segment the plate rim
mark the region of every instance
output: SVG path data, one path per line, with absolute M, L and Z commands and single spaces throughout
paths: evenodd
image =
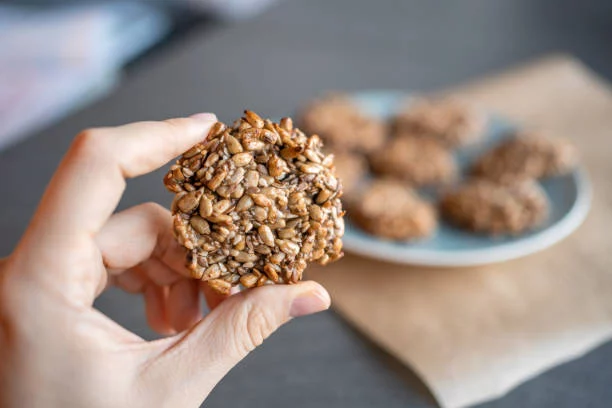
M 581 167 L 572 173 L 577 189 L 577 197 L 570 210 L 556 223 L 523 239 L 502 244 L 494 248 L 485 248 L 461 250 L 454 252 L 413 248 L 399 251 L 389 251 L 381 254 L 378 248 L 368 245 L 374 238 L 365 240 L 353 239 L 347 234 L 343 239 L 345 251 L 378 259 L 417 266 L 448 267 L 457 267 L 480 266 L 516 259 L 539 252 L 563 240 L 578 228 L 584 221 L 589 212 L 592 199 L 592 189 L 586 169 Z
M 417 266 L 443 267 L 452 268 L 489 265 L 520 258 L 539 252 L 550 247 L 566 238 L 582 225 L 590 210 L 592 201 L 593 192 L 587 169 L 582 165 L 570 173 L 576 186 L 576 198 L 570 210 L 557 222 L 529 236 L 491 248 L 466 249 L 451 251 L 417 248 L 403 248 L 399 250 L 385 250 L 382 254 L 380 248 L 371 245 L 374 240 L 382 244 L 386 241 L 369 236 L 365 239 L 346 233 L 343 239 L 344 249 L 349 252 L 368 257 L 392 262 Z M 352 97 L 362 97 L 368 94 L 382 93 L 393 94 L 395 98 L 402 95 L 409 97 L 419 93 L 407 91 L 390 90 L 386 91 L 377 89 L 352 92 Z M 351 228 L 358 228 L 352 224 Z

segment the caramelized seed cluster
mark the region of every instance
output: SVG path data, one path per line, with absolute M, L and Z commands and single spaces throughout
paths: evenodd
M 212 288 L 221 293 L 229 293 L 232 286 L 240 284 L 246 287 L 260 286 L 267 283 L 297 283 L 308 263 L 315 261 L 324 265 L 342 257 L 342 238 L 344 231 L 343 211 L 341 203 L 342 187 L 335 174 L 333 155 L 323 155 L 321 139 L 315 135 L 309 137 L 293 126 L 291 118 L 283 118 L 278 124 L 260 117 L 252 111 L 245 111 L 244 116 L 229 127 L 220 122 L 215 124 L 206 140 L 185 152 L 170 169 L 164 179 L 166 188 L 176 194 L 172 207 L 175 234 L 179 243 L 189 250 L 188 266 L 194 278 L 207 281 Z

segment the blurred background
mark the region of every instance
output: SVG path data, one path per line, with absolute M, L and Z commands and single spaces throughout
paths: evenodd
M 81 0 L 2 0 L 0 4 L 0 149 L 107 94 L 127 76 L 134 75 L 166 50 L 177 47 L 188 38 L 198 37 L 198 42 L 214 36 L 224 27 L 242 24 L 279 3 L 298 0 L 136 0 L 110 1 Z M 569 0 L 551 1 L 473 0 L 462 2 L 437 0 L 432 2 L 412 1 L 388 1 L 378 9 L 375 2 L 356 2 L 346 9 L 340 3 L 319 1 L 311 9 L 319 11 L 315 17 L 297 14 L 286 17 L 296 23 L 296 33 L 304 33 L 304 24 L 313 29 L 312 36 L 321 38 L 318 51 L 297 40 L 290 47 L 303 53 L 295 57 L 294 64 L 304 66 L 310 60 L 325 58 L 325 52 L 343 53 L 343 41 L 349 40 L 352 30 L 367 34 L 368 42 L 361 45 L 369 50 L 372 68 L 383 60 L 376 44 L 386 36 L 385 18 L 400 18 L 406 20 L 402 31 L 386 39 L 386 47 L 395 47 L 398 53 L 409 54 L 410 65 L 397 69 L 401 57 L 387 56 L 387 67 L 395 67 L 392 72 L 382 71 L 385 76 L 404 76 L 407 85 L 421 89 L 440 85 L 451 79 L 474 75 L 479 70 L 498 67 L 504 63 L 545 51 L 568 51 L 578 56 L 609 78 L 612 74 L 612 59 L 609 47 L 612 36 L 610 21 L 612 7 L 609 2 L 592 0 L 578 3 Z M 353 85 L 337 77 L 339 66 L 325 66 L 324 80 L 333 78 L 332 86 Z M 374 10 L 367 25 L 350 24 L 351 15 L 369 13 Z M 331 19 L 336 27 L 335 33 L 314 32 L 320 24 L 324 32 Z M 243 38 L 232 46 L 242 47 L 250 38 Z M 344 80 L 354 78 L 352 72 L 342 72 Z M 450 48 L 444 42 L 447 37 L 455 40 Z M 274 36 L 275 28 L 268 25 L 269 36 Z M 320 73 L 317 66 L 308 66 L 310 71 Z M 276 55 L 282 59 L 282 49 L 278 48 Z M 495 43 L 493 52 L 487 49 Z
M 246 19 L 264 10 L 275 0 L 184 0 L 154 1 L 39 0 L 35 1 L 0 1 L 0 148 L 43 127 L 106 94 L 117 85 L 125 74 L 134 71 L 151 56 L 170 46 L 197 28 L 209 28 Z
M 47 182 L 75 134 L 87 127 L 116 125 L 139 120 L 160 119 L 213 110 L 224 121 L 234 120 L 245 107 L 274 118 L 294 113 L 302 103 L 328 90 L 397 89 L 427 91 L 442 89 L 557 52 L 574 55 L 602 77 L 612 81 L 612 2 L 608 0 L 231 0 L 135 0 L 113 1 L 79 0 L 0 1 L 0 173 L 7 176 L 0 185 L 0 196 L 11 198 L 0 204 L 0 257 L 9 254 L 26 227 Z M 232 407 L 272 406 L 433 407 L 438 405 L 414 373 L 330 311 L 289 324 L 246 359 L 216 388 L 208 401 L 209 406 Z M 607 407 L 611 398 L 612 345 L 608 343 L 577 361 L 563 364 L 516 388 L 508 396 L 481 407 Z M 102 311 L 145 339 L 155 336 L 146 323 L 140 298 L 110 289 L 95 304 Z M 120 209 L 150 200 L 167 205 L 171 197 L 162 187 L 162 171 L 130 181 Z M 33 164 L 24 171 L 24 162 Z

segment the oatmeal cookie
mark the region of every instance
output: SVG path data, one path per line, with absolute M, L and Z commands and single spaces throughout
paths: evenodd
M 441 212 L 445 219 L 457 226 L 471 231 L 495 235 L 508 234 L 518 234 L 537 227 L 543 223 L 547 217 L 549 209 L 547 196 L 538 183 L 532 180 L 526 180 L 504 184 L 500 184 L 484 179 L 475 179 L 447 193 L 442 199 L 440 205 Z
M 473 175 L 500 182 L 504 182 L 532 178 L 538 179 L 568 173 L 574 169 L 578 161 L 578 154 L 576 148 L 566 140 L 547 138 L 540 134 L 532 132 L 520 132 L 513 138 L 508 139 L 492 150 L 484 154 L 474 165 L 472 171 Z
M 301 113 L 300 125 L 308 134 L 317 134 L 325 141 L 326 148 L 334 152 L 353 151 L 366 153 L 378 149 L 384 142 L 386 137 L 387 129 L 384 122 L 375 118 L 365 115 L 348 97 L 340 95 L 331 95 L 311 102 Z
M 361 190 L 357 199 L 353 200 L 349 212 L 350 217 L 360 228 L 369 233 L 379 237 L 395 240 L 412 240 L 429 236 L 435 231 L 437 224 L 435 209 L 432 205 L 419 197 L 417 193 L 398 181 L 387 179 L 380 179 L 372 182 Z
M 443 184 L 453 180 L 457 174 L 457 167 L 453 155 L 441 144 L 435 140 L 425 138 L 405 137 L 397 137 L 370 156 L 370 164 L 373 170 L 377 174 L 403 180 L 415 186 Z
M 462 146 L 478 140 L 484 135 L 486 122 L 484 114 L 465 102 L 452 98 L 442 99 L 421 99 L 408 104 L 395 118 L 395 135 L 400 136 L 415 136 L 432 138 L 451 147 Z
M 175 235 L 179 243 L 189 250 L 188 265 L 193 277 L 208 282 L 211 287 L 221 293 L 229 293 L 231 286 L 240 284 L 244 287 L 260 286 L 266 283 L 294 283 L 300 280 L 308 262 L 324 264 L 338 259 L 343 255 L 341 238 L 344 232 L 343 212 L 340 200 L 342 190 L 333 168 L 333 156 L 321 153 L 322 143 L 318 136 L 307 136 L 292 125 L 291 119 L 285 118 L 278 124 L 261 118 L 253 112 L 246 110 L 244 116 L 229 127 L 220 122 L 215 124 L 205 141 L 186 151 L 170 169 L 164 179 L 165 187 L 176 195 L 172 205 Z

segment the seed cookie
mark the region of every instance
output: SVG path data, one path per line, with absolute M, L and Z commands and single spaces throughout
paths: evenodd
M 506 182 L 530 178 L 536 179 L 565 174 L 573 170 L 578 162 L 578 154 L 576 148 L 566 140 L 547 138 L 540 134 L 532 132 L 522 132 L 504 142 L 478 159 L 472 170 L 473 175 L 500 182 Z
M 434 185 L 447 183 L 456 178 L 458 169 L 454 157 L 444 146 L 435 140 L 426 138 L 404 137 L 397 137 L 370 156 L 370 164 L 374 172 L 379 175 L 393 177 L 407 182 L 414 186 Z
M 416 136 L 432 138 L 450 147 L 462 146 L 483 138 L 486 122 L 484 114 L 465 102 L 452 98 L 442 99 L 421 99 L 408 105 L 395 117 L 395 132 L 397 136 Z
M 331 95 L 311 102 L 301 113 L 300 125 L 306 133 L 319 135 L 325 142 L 326 147 L 335 152 L 350 151 L 367 153 L 375 150 L 383 144 L 386 138 L 387 129 L 384 122 L 372 117 L 367 116 L 347 97 L 340 95 Z
M 359 183 L 365 176 L 368 170 L 368 164 L 366 159 L 362 155 L 351 153 L 339 153 L 334 155 L 334 163 L 337 177 L 339 178 L 342 184 L 343 192 L 344 196 L 349 196 L 354 192 Z
M 205 141 L 194 146 L 183 154 L 171 168 L 164 179 L 165 187 L 176 195 L 172 205 L 175 235 L 179 243 L 189 250 L 188 265 L 193 277 L 207 282 L 212 288 L 221 293 L 229 293 L 232 286 L 240 284 L 247 288 L 268 283 L 295 283 L 300 280 L 308 262 L 317 262 L 323 265 L 342 257 L 342 238 L 344 231 L 343 210 L 340 200 L 342 189 L 333 169 L 333 156 L 322 154 L 319 136 L 307 136 L 292 124 L 291 118 L 284 118 L 278 123 L 263 119 L 253 112 L 246 110 L 244 116 L 229 127 L 220 122 L 215 124 Z
M 349 209 L 351 220 L 366 232 L 384 238 L 394 240 L 412 240 L 429 236 L 435 231 L 437 224 L 435 208 L 429 203 L 421 199 L 415 192 L 398 181 L 386 179 L 379 179 L 372 182 L 361 190 Z
M 549 210 L 549 203 L 546 195 L 538 183 L 532 180 L 526 180 L 504 184 L 500 184 L 484 179 L 475 179 L 447 193 L 441 200 L 440 207 L 442 215 L 445 219 L 459 227 L 475 232 L 497 235 L 506 234 L 518 234 L 535 228 L 540 225 L 546 220 Z

